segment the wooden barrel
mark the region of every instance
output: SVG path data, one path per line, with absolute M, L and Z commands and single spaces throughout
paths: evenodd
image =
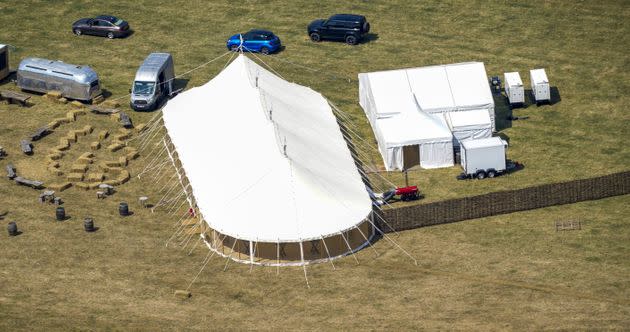
M 120 216 L 128 216 L 129 214 L 129 208 L 127 203 L 125 202 L 121 202 L 119 205 L 119 212 Z
M 15 222 L 9 222 L 7 227 L 9 236 L 14 236 L 18 235 L 18 230 L 17 226 Z
M 66 216 L 64 207 L 57 207 L 56 210 L 56 219 L 57 221 L 61 221 L 65 220 Z
M 92 218 L 87 217 L 87 218 L 84 219 L 84 228 L 86 232 L 92 232 L 95 230 L 94 226 L 94 222 Z

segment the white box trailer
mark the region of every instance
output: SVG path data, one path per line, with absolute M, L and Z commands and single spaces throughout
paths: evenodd
M 8 45 L 0 44 L 0 80 L 2 80 L 8 76 L 10 72 L 9 63 L 9 49 Z
M 481 179 L 487 177 L 491 178 L 506 171 L 506 154 L 507 142 L 498 137 L 492 137 L 483 139 L 471 140 L 462 142 L 461 149 L 461 165 L 467 177 L 474 177 Z
M 530 71 L 530 76 L 532 92 L 533 93 L 536 104 L 543 102 L 550 102 L 550 88 L 548 79 L 546 73 L 544 69 L 534 69 Z
M 505 92 L 511 106 L 512 105 L 521 105 L 525 103 L 524 94 L 524 87 L 520 76 L 518 72 L 508 72 L 504 74 Z

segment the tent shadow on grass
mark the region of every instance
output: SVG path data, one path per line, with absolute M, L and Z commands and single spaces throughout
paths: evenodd
M 512 127 L 512 121 L 508 119 L 510 119 L 512 115 L 512 110 L 506 98 L 503 94 L 499 93 L 495 94 L 493 92 L 493 97 L 495 105 L 495 117 L 496 131 L 499 132 L 505 129 Z

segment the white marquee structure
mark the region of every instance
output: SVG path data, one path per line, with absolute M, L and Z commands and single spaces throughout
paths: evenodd
M 424 168 L 432 168 L 453 166 L 453 145 L 458 146 L 460 141 L 479 138 L 490 137 L 495 127 L 494 114 L 494 101 L 488 84 L 484 64 L 479 62 L 465 63 L 365 73 L 359 74 L 359 97 L 360 103 L 373 129 L 387 170 L 403 170 L 418 164 Z
M 240 262 L 261 265 L 301 265 L 329 260 L 356 251 L 369 243 L 376 227 L 372 219 L 372 204 L 361 176 L 327 100 L 320 94 L 306 87 L 285 81 L 244 56 L 240 55 L 210 82 L 181 93 L 164 107 L 162 119 L 167 132 L 167 150 L 176 167 L 190 205 L 198 211 L 203 239 L 209 248 L 216 253 Z

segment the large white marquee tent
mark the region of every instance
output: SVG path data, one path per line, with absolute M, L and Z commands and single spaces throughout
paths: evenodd
M 169 102 L 163 111 L 163 120 L 170 140 L 167 144 L 175 149 L 170 152 L 184 173 L 192 205 L 198 209 L 203 220 L 203 237 L 209 248 L 217 253 L 245 263 L 268 265 L 298 265 L 335 258 L 363 247 L 374 233 L 371 200 L 327 100 L 320 94 L 306 87 L 285 81 L 244 56 L 240 55 L 209 83 L 184 92 Z
M 453 142 L 456 146 L 462 140 L 490 137 L 495 126 L 494 115 L 494 102 L 487 82 L 485 68 L 481 62 L 465 63 L 386 71 L 359 74 L 359 95 L 360 103 L 374 131 L 387 170 L 405 169 L 412 165 L 409 161 L 418 159 L 420 166 L 425 168 L 448 167 L 453 165 Z M 417 156 L 416 146 L 418 146 L 419 157 Z M 446 142 L 450 135 L 451 143 Z

